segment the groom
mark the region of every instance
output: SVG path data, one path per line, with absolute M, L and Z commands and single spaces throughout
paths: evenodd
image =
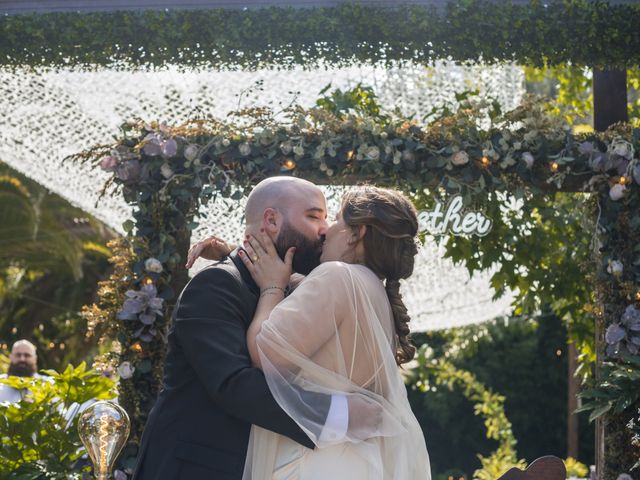
M 238 257 L 236 250 L 225 260 L 204 269 L 193 278 L 182 292 L 175 308 L 162 390 L 151 412 L 142 437 L 134 480 L 238 480 L 242 478 L 251 423 L 281 434 L 309 448 L 314 448 L 314 444 L 305 433 L 278 405 L 271 394 L 261 371 L 252 367 L 246 343 L 246 331 L 252 319 L 260 293 L 259 289 Z M 262 228 L 271 235 L 281 256 L 292 246 L 297 247 L 293 265 L 296 272 L 306 274 L 317 266 L 327 225 L 325 199 L 321 190 L 311 182 L 291 177 L 274 177 L 258 183 L 249 196 L 245 210 L 246 234 L 256 235 Z M 378 413 L 366 404 L 355 404 L 353 399 L 338 395 L 330 396 L 302 391 L 301 396 L 317 396 L 313 403 L 321 406 L 316 413 L 317 425 L 323 425 L 321 432 L 312 432 L 325 440 L 339 441 L 345 434 L 349 425 L 371 423 Z

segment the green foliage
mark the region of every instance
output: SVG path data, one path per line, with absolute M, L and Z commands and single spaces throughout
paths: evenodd
M 566 122 L 579 128 L 592 125 L 593 110 L 592 71 L 588 67 L 569 64 L 540 68 L 526 67 L 527 90 L 534 93 L 549 98 L 549 104 L 552 112 L 562 116 Z M 627 75 L 629 122 L 636 127 L 640 126 L 640 68 L 635 66 L 627 68 Z
M 34 196 L 19 179 L 13 176 L 0 176 L 0 219 L 2 226 L 0 230 L 0 268 L 5 268 L 16 263 L 26 264 L 28 269 L 36 266 L 40 269 L 67 270 L 76 280 L 82 276 L 82 246 L 78 239 L 62 228 L 52 209 L 43 208 L 43 192 L 37 192 Z
M 599 378 L 593 382 L 592 388 L 585 389 L 579 394 L 583 400 L 587 400 L 578 411 L 590 411 L 589 421 L 592 421 L 610 412 L 618 415 L 632 407 L 640 404 L 640 390 L 638 386 L 640 379 L 640 358 L 636 356 L 625 355 L 623 360 L 618 362 L 602 362 Z
M 168 64 L 207 68 L 235 67 L 254 68 L 274 65 L 287 68 L 296 65 L 350 65 L 356 62 L 391 62 L 412 60 L 422 64 L 447 57 L 460 62 L 481 60 L 485 62 L 511 61 L 536 66 L 563 64 L 598 66 L 639 64 L 640 46 L 636 28 L 640 21 L 640 6 L 634 3 L 611 5 L 607 2 L 589 2 L 585 1 L 516 3 L 508 0 L 470 0 L 463 2 L 450 2 L 444 7 L 407 5 L 391 8 L 346 3 L 330 8 L 283 8 L 132 11 L 8 15 L 0 18 L 0 60 L 7 65 L 66 67 L 70 65 L 90 67 L 109 65 L 158 66 Z
M 8 353 L 3 352 L 5 351 L 0 350 L 0 373 L 4 373 L 7 371 L 9 364 L 9 357 Z
M 487 388 L 505 397 L 504 408 L 516 439 L 518 456 L 530 461 L 544 455 L 565 456 L 567 441 L 567 406 L 566 402 L 568 361 L 567 332 L 563 321 L 550 313 L 530 319 L 519 318 L 499 319 L 483 324 L 415 334 L 416 345 L 427 345 L 432 351 L 430 358 L 444 359 L 461 370 L 470 372 Z M 473 415 L 473 404 L 464 397 L 458 387 L 452 391 L 441 388 L 429 379 L 429 383 L 421 383 L 416 371 L 408 379 L 408 393 L 412 408 L 422 426 L 430 453 L 434 478 L 446 480 L 450 474 L 455 478 L 472 478 L 471 473 L 481 467 L 476 453 L 487 457 L 498 448 L 497 440 L 486 439 L 486 430 L 479 418 Z M 593 464 L 594 427 L 588 423 L 586 414 L 579 414 L 579 459 L 588 464 Z
M 21 174 L 0 163 L 0 343 L 8 347 L 18 338 L 27 338 L 37 346 L 40 366 L 57 368 L 70 362 L 77 363 L 87 359 L 96 347 L 85 339 L 86 324 L 79 314 L 83 304 L 88 303 L 95 293 L 95 285 L 108 267 L 108 259 L 111 253 L 104 245 L 104 241 L 111 235 L 101 223 Z
M 586 478 L 589 473 L 587 466 L 573 458 L 569 457 L 564 461 L 566 469 L 566 475 L 568 479 L 573 477 L 578 478 Z
M 3 452 L 0 458 L 0 478 L 9 478 L 37 480 L 49 479 L 62 480 L 81 478 L 74 470 L 74 465 L 84 452 L 77 431 L 77 418 L 69 417 L 74 408 L 89 400 L 114 399 L 114 382 L 94 371 L 87 369 L 84 363 L 74 368 L 70 364 L 61 374 L 49 369 L 45 373 L 51 377 L 47 379 L 12 377 L 0 379 L 0 383 L 19 389 L 26 389 L 25 398 L 18 403 L 12 404 L 8 403 L 0 404 L 0 436 Z
M 322 96 L 315 102 L 317 106 L 327 110 L 337 117 L 343 117 L 351 111 L 353 111 L 375 118 L 380 116 L 380 107 L 377 101 L 377 96 L 372 88 L 359 83 L 358 85 L 344 92 L 340 88 L 331 91 L 329 95 Z M 330 83 L 318 94 L 323 95 L 332 87 Z
M 582 194 L 552 193 L 545 195 L 537 195 L 516 186 L 508 195 L 489 193 L 485 198 L 477 199 L 484 213 L 493 220 L 493 227 L 489 234 L 481 238 L 470 238 L 451 236 L 446 240 L 446 255 L 457 262 L 463 262 L 471 274 L 499 265 L 490 281 L 498 297 L 508 288 L 514 292 L 513 309 L 514 315 L 533 316 L 548 306 L 569 327 L 570 341 L 575 342 L 582 355 L 581 375 L 586 379 L 590 376 L 595 358 L 593 305 L 595 301 L 593 287 L 584 280 L 592 274 L 594 262 L 593 243 L 596 228 L 593 217 L 584 214 L 594 209 L 594 198 Z
M 506 416 L 504 409 L 505 397 L 495 393 L 480 383 L 472 373 L 458 369 L 451 362 L 440 360 L 431 360 L 428 348 L 423 346 L 419 351 L 418 358 L 417 381 L 425 391 L 433 381 L 437 385 L 444 385 L 450 389 L 457 387 L 461 388 L 465 396 L 474 403 L 474 413 L 483 417 L 486 430 L 486 438 L 498 441 L 498 447 L 490 456 L 478 455 L 482 467 L 474 472 L 474 478 L 481 480 L 493 480 L 503 474 L 511 467 L 523 467 L 527 464 L 522 460 L 518 460 L 515 447 L 517 443 L 513 434 L 511 424 Z

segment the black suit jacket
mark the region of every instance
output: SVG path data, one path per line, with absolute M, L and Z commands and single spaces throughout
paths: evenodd
M 169 347 L 166 360 L 163 387 L 147 421 L 141 442 L 134 480 L 241 480 L 247 451 L 250 426 L 254 424 L 287 436 L 306 447 L 313 448 L 313 443 L 299 427 L 276 403 L 260 370 L 252 367 L 246 343 L 246 331 L 253 317 L 259 294 L 259 290 L 235 252 L 229 259 L 206 268 L 197 274 L 183 290 L 174 311 L 172 328 L 169 335 Z M 319 401 L 323 406 L 317 413 L 320 425 L 324 424 L 330 403 L 330 397 L 322 395 Z M 302 391 L 301 395 L 317 395 Z

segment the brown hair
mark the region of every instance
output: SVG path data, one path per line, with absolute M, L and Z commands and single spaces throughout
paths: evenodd
M 363 239 L 365 255 L 364 264 L 380 277 L 385 279 L 385 287 L 392 309 L 397 339 L 396 362 L 400 365 L 413 359 L 416 349 L 410 338 L 409 322 L 410 318 L 400 292 L 400 279 L 408 278 L 413 272 L 415 259 L 417 253 L 416 236 L 418 232 L 417 212 L 411 201 L 397 191 L 369 186 L 364 186 L 348 191 L 343 197 L 341 214 L 346 224 L 354 229 L 363 225 L 367 227 Z

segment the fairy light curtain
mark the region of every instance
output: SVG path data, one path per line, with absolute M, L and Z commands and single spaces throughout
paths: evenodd
M 120 232 L 123 221 L 130 217 L 130 209 L 119 196 L 106 196 L 96 203 L 106 176 L 99 169 L 64 160 L 66 156 L 76 153 L 94 145 L 112 142 L 123 120 L 136 117 L 176 124 L 197 116 L 212 116 L 223 119 L 228 112 L 239 107 L 268 106 L 276 111 L 291 104 L 312 106 L 322 89 L 331 83 L 331 88 L 349 89 L 360 83 L 374 88 L 382 106 L 396 108 L 420 122 L 433 108 L 455 102 L 455 92 L 479 89 L 480 95 L 497 99 L 505 110 L 516 107 L 524 92 L 523 69 L 513 65 L 485 66 L 461 66 L 438 61 L 433 67 L 406 65 L 395 68 L 363 66 L 345 68 L 241 71 L 184 71 L 173 66 L 157 70 L 120 71 L 105 69 L 94 71 L 75 70 L 0 71 L 0 123 L 0 159 Z M 453 265 L 434 242 L 428 241 L 421 251 L 414 276 L 403 285 L 403 292 L 412 317 L 414 330 L 431 330 L 482 322 L 508 313 L 512 297 L 507 295 L 496 301 L 492 300 L 493 292 L 489 284 L 490 272 L 470 278 L 464 267 Z M 241 237 L 242 201 L 231 206 L 220 200 L 205 207 L 208 212 L 226 212 L 233 206 L 231 214 L 212 214 L 194 231 L 193 238 L 198 239 L 213 233 L 232 240 Z M 332 210 L 337 210 L 340 188 L 326 189 Z M 202 267 L 204 262 L 197 262 L 191 273 Z

